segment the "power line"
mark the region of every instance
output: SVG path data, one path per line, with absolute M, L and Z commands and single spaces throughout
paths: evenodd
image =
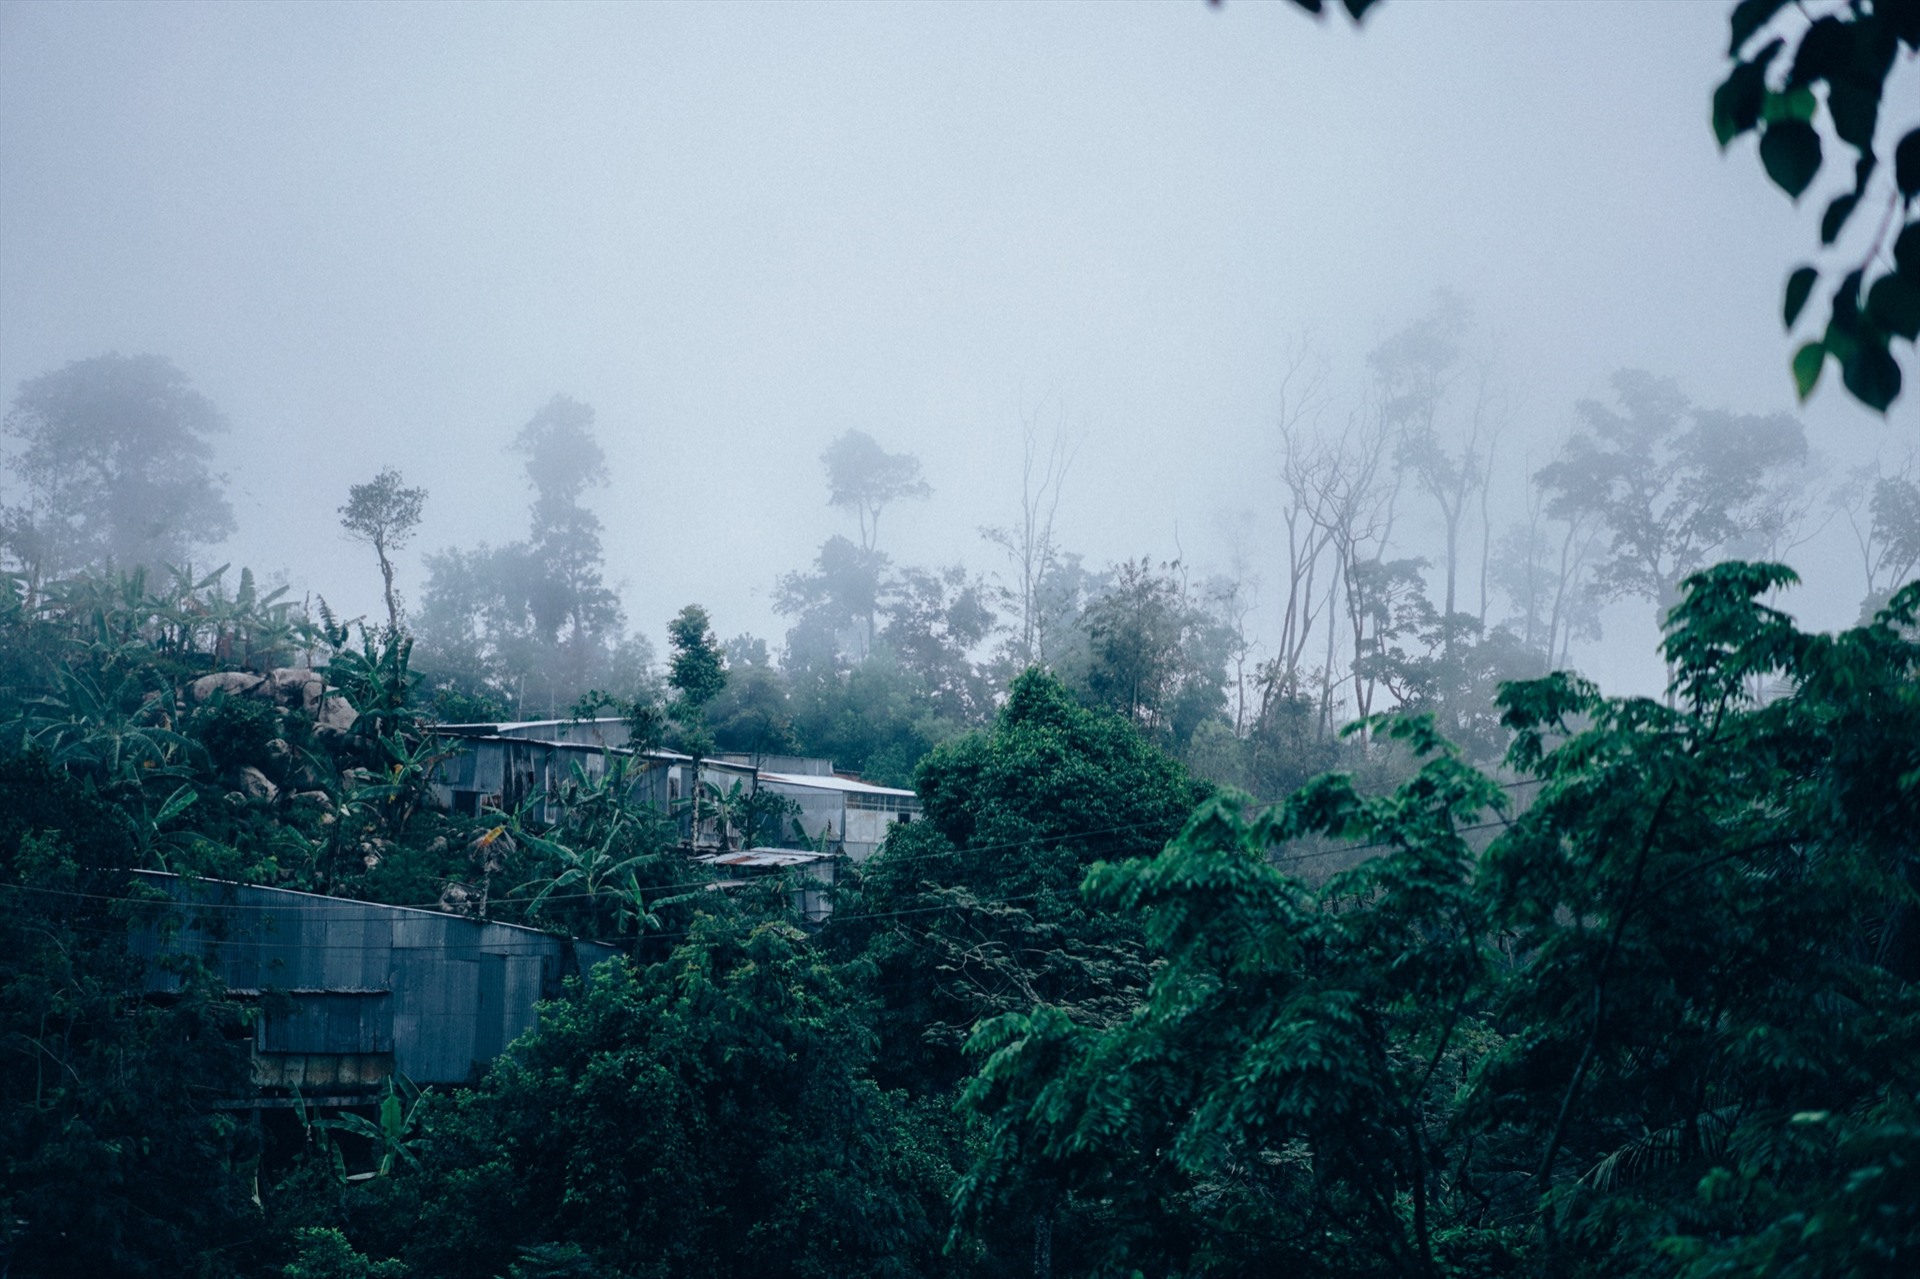
M 573 940 L 602 945 L 690 936 L 691 930 L 629 934 L 611 938 L 573 938 L 510 921 L 459 915 L 427 905 L 367 902 L 263 885 L 234 885 L 313 898 L 313 903 L 184 902 L 178 898 L 100 894 L 0 882 L 0 888 L 111 903 L 298 916 L 324 915 L 343 923 L 370 922 L 389 910 L 408 910 L 482 926 L 493 925 L 532 931 L 557 941 Z M 964 857 L 1123 833 L 1166 824 L 1150 820 L 1088 830 L 1036 836 L 997 844 L 924 850 L 917 853 L 882 854 L 896 862 L 938 857 Z M 262 939 L 201 937 L 199 944 L 315 948 L 337 951 L 394 950 L 392 944 L 303 943 Z M 1379 840 L 1353 844 L 1341 844 L 1291 855 L 1270 855 L 1268 864 L 1288 865 L 1396 846 L 1397 840 Z M 963 908 L 958 902 L 886 912 L 834 913 L 831 918 L 844 922 L 909 914 L 938 913 Z M 664 893 L 676 890 L 711 888 L 715 881 L 704 879 L 657 885 L 640 885 L 643 892 Z M 972 905 L 1007 905 L 1040 897 L 1042 892 L 1003 898 L 974 898 Z M 603 901 L 605 893 L 549 894 L 540 901 Z M 502 954 L 502 941 L 489 946 L 485 943 L 447 943 L 435 949 L 470 949 Z M 1463 835 L 1507 826 L 1504 820 L 1453 828 L 1452 834 Z M 356 919 L 341 919 L 341 903 L 358 904 L 368 909 Z M 1287 802 L 1283 798 L 1245 804 L 1244 811 L 1263 811 Z M 1546 778 L 1494 783 L 1502 790 L 1542 784 Z M 1118 844 L 1098 852 L 1124 851 Z M 95 930 L 111 936 L 119 930 Z M 778 878 L 766 876 L 770 888 Z
M 460 950 L 512 954 L 510 941 L 462 943 L 449 942 L 427 947 L 398 947 L 391 942 L 355 943 L 267 937 L 220 938 L 201 935 L 193 939 L 194 945 L 278 949 L 319 950 L 340 953 L 409 949 Z M 14 884 L 0 884 L 4 888 L 109 902 L 218 911 L 248 909 L 301 916 L 325 916 L 338 919 L 339 907 L 330 905 L 280 907 L 268 904 L 225 903 L 79 893 Z M 923 914 L 930 914 L 1029 901 L 1049 895 L 1043 891 L 1000 897 L 974 897 L 966 901 L 870 912 L 834 912 L 829 918 L 840 923 Z M 610 945 L 689 937 L 694 929 L 632 933 L 609 938 L 573 938 L 503 921 L 437 913 L 437 917 L 482 927 L 492 925 L 537 932 L 550 941 Z M 1268 860 L 1268 864 L 1294 863 L 1394 846 L 1399 841 L 1379 840 L 1356 844 L 1346 844 Z M 411 908 L 339 898 L 317 898 L 326 903 L 346 902 L 367 907 L 367 914 L 338 923 L 365 923 L 381 917 L 378 912 Z M 1451 833 L 1459 835 L 1503 827 L 1506 822 L 1494 821 L 1457 828 Z M 79 929 L 103 936 L 122 935 L 119 929 Z M 525 943 L 538 949 L 516 952 L 529 954 L 546 949 L 530 939 Z M 767 920 L 756 920 L 750 926 L 758 927 Z M 777 882 L 768 877 L 770 888 Z

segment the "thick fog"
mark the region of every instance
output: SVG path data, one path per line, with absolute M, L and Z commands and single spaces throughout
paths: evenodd
M 1915 444 L 1920 392 L 1879 418 L 1828 384 L 1797 406 L 1777 311 L 1783 278 L 1814 246 L 1814 202 L 1798 209 L 1764 180 L 1748 139 L 1722 157 L 1708 126 L 1708 94 L 1725 70 L 1725 4 L 1384 4 L 1357 30 L 1342 17 L 1316 23 L 1288 5 L 413 6 L 11 4 L 0 10 L 0 388 L 105 351 L 167 355 L 232 421 L 219 446 L 239 529 L 215 554 L 374 618 L 381 614 L 378 565 L 338 527 L 348 487 L 391 465 L 429 493 L 421 532 L 399 559 L 402 593 L 418 596 L 426 552 L 524 536 L 528 488 L 508 441 L 558 391 L 594 406 L 611 482 L 592 495 L 630 623 L 661 645 L 665 620 L 690 600 L 708 606 L 720 634 L 783 635 L 772 585 L 853 520 L 828 505 L 821 450 L 850 428 L 920 458 L 932 497 L 887 509 L 878 542 L 898 562 L 998 570 L 1004 560 L 977 532 L 1018 514 L 1023 421 L 1078 441 L 1055 531 L 1090 567 L 1144 555 L 1211 574 L 1241 561 L 1265 586 L 1255 628 L 1275 626 L 1282 384 L 1303 334 L 1325 358 L 1335 416 L 1363 394 L 1369 350 L 1455 291 L 1472 317 L 1459 336 L 1500 394 L 1495 531 L 1587 397 L 1625 366 L 1673 377 L 1697 404 L 1749 413 L 1799 412 L 1831 471 Z M 1789 554 L 1811 581 L 1787 603 L 1817 625 L 1851 623 L 1865 588 L 1844 536 L 1831 526 Z M 1573 662 L 1621 690 L 1659 684 L 1650 604 L 1612 609 L 1602 642 L 1572 645 Z M 1434 554 L 1436 525 L 1410 496 L 1402 553 Z

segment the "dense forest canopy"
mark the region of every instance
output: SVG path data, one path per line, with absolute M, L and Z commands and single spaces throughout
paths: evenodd
M 1689 363 L 1623 368 L 1567 404 L 1531 404 L 1472 293 L 1410 289 L 1360 357 L 1279 333 L 1259 519 L 1221 521 L 1221 562 L 1139 540 L 1109 559 L 1081 540 L 1065 495 L 1102 492 L 1103 444 L 1047 397 L 1025 411 L 995 524 L 940 524 L 947 473 L 912 432 L 842 419 L 818 432 L 786 503 L 839 521 L 820 538 L 765 538 L 755 562 L 777 633 L 753 634 L 707 596 L 647 617 L 613 565 L 623 511 L 643 490 L 616 417 L 565 391 L 498 406 L 468 452 L 518 487 L 476 540 L 428 540 L 430 513 L 479 501 L 449 460 L 398 441 L 327 498 L 332 578 L 308 591 L 248 556 L 247 508 L 215 449 L 236 430 L 187 369 L 158 354 L 90 355 L 24 378 L 5 417 L 0 568 L 0 1274 L 363 1279 L 642 1279 L 687 1276 L 1901 1276 L 1920 1265 L 1920 472 L 1909 416 L 1920 136 L 1879 127 L 1920 44 L 1920 3 L 1744 1 L 1731 10 L 1731 70 L 1703 114 L 1723 147 L 1751 132 L 1766 176 L 1798 200 L 1841 142 L 1854 164 L 1820 219 L 1823 253 L 1854 258 L 1792 366 L 1803 401 L 1832 361 L 1849 396 L 1888 417 L 1875 458 L 1845 463 L 1771 396 L 1717 403 Z M 261 1075 L 266 1029 L 296 991 L 230 987 L 173 939 L 200 921 L 154 884 L 227 881 L 530 929 L 608 958 L 555 983 L 527 1031 L 462 1082 L 421 1085 L 392 1068 L 361 1092 L 326 1096 Z M 436 787 L 478 737 L 518 721 L 615 736 L 527 795 L 452 805 Z M 775 761 L 833 785 L 893 788 L 885 841 L 862 861 L 759 780 Z M 1849 547 L 1817 571 L 1847 603 L 1847 624 L 1820 630 L 1784 608 L 1814 539 Z M 1658 632 L 1659 690 L 1612 693 L 1582 670 Z M 733 443 L 717 430 L 698 469 L 663 469 L 667 489 L 736 502 Z M 660 562 L 703 564 L 728 521 L 702 515 L 647 546 Z M 749 850 L 833 873 L 724 877 L 713 857 Z M 1797 325 L 1832 261 L 1789 276 L 1783 320 Z

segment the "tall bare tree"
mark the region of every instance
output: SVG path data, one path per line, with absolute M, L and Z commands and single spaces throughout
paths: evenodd
M 1318 422 L 1328 406 L 1326 361 L 1304 336 L 1293 347 L 1281 385 L 1278 424 L 1281 451 L 1280 474 L 1283 490 L 1279 515 L 1286 538 L 1285 597 L 1276 649 L 1264 681 L 1268 697 L 1301 697 L 1305 684 L 1305 654 L 1321 611 L 1330 606 L 1330 577 L 1323 581 L 1323 561 L 1331 538 L 1323 522 L 1314 517 L 1322 487 L 1321 476 L 1331 457 L 1317 436 Z
M 1322 725 L 1330 724 L 1335 687 L 1350 682 L 1357 715 L 1363 719 L 1373 712 L 1378 679 L 1367 673 L 1366 660 L 1380 649 L 1378 593 L 1374 588 L 1392 534 L 1399 488 L 1398 473 L 1392 465 L 1394 430 L 1377 402 L 1352 412 L 1340 437 L 1319 442 L 1304 473 L 1307 518 L 1328 549 L 1334 578 L 1328 599 L 1338 598 L 1349 632 L 1352 661 L 1346 676 L 1337 678 L 1332 665 L 1334 612 L 1328 604 L 1328 659 L 1322 691 Z
M 1010 656 L 1019 667 L 1047 664 L 1046 628 L 1042 623 L 1042 585 L 1058 562 L 1059 549 L 1053 531 L 1064 482 L 1080 443 L 1069 439 L 1057 419 L 1043 437 L 1039 408 L 1022 418 L 1021 508 L 1017 524 L 981 527 L 981 535 L 1006 553 L 1014 582 L 1003 592 L 1007 602 L 1015 607 L 1018 631 L 1009 639 Z
M 426 489 L 405 487 L 401 474 L 393 467 L 385 467 L 370 482 L 350 486 L 348 503 L 339 508 L 342 526 L 351 538 L 371 546 L 376 552 L 381 570 L 390 631 L 397 635 L 401 629 L 401 603 L 395 587 L 393 553 L 407 544 L 422 518 Z

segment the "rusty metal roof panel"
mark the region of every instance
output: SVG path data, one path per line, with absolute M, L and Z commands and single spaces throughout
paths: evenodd
M 806 865 L 832 860 L 832 854 L 809 851 L 772 848 L 756 848 L 698 856 L 693 859 L 698 862 L 726 867 L 779 868 Z

